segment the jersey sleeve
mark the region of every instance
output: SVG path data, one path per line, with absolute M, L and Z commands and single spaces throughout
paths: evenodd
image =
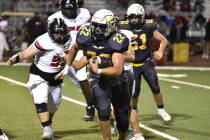
M 148 19 L 147 21 L 146 19 L 146 24 L 150 31 L 151 32 L 155 32 L 153 31 L 157 30 L 157 23 L 155 23 L 153 19 Z
M 46 49 L 48 49 L 44 43 L 43 39 L 44 41 L 45 39 L 44 38 L 46 37 L 42 36 L 44 35 L 40 36 L 37 38 L 35 40 L 32 44 L 32 46 L 34 46 L 36 50 L 40 51 L 38 52 L 44 52 L 48 50 Z

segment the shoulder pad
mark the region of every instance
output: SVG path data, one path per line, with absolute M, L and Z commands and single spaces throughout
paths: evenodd
M 81 27 L 77 34 L 76 41 L 77 43 L 81 44 L 85 44 L 91 40 L 91 27 L 89 25 L 85 25 L 87 26 L 83 26 L 82 29 Z
M 124 21 L 120 21 L 120 24 L 124 25 L 129 23 L 128 22 L 127 20 L 122 20 Z
M 153 31 L 157 29 L 157 23 L 152 19 L 148 19 L 145 21 L 145 25 L 149 30 Z
M 151 23 L 149 24 L 154 23 L 154 20 L 152 19 L 147 19 L 146 18 L 145 23 L 149 23 L 147 24 Z
M 49 33 L 46 33 L 42 35 L 38 37 L 37 37 L 33 43 L 33 44 L 38 51 L 44 51 L 51 50 L 52 49 L 50 44 L 51 44 L 51 40 L 48 34 Z
M 120 21 L 118 25 L 119 25 L 119 29 L 129 29 L 129 24 L 127 20 L 122 20 L 124 21 Z

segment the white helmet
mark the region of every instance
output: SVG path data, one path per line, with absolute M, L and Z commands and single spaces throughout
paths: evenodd
M 117 21 L 115 15 L 109 10 L 105 9 L 101 9 L 101 10 L 96 11 L 91 20 L 91 35 L 95 41 L 102 41 L 106 39 L 108 37 L 114 32 L 117 30 L 117 26 L 116 25 Z
M 127 10 L 127 16 L 136 15 L 141 15 L 143 19 L 145 16 L 145 11 L 143 6 L 137 3 L 134 3 L 130 5 Z
M 128 7 L 127 12 L 127 17 L 129 21 L 129 23 L 132 29 L 138 29 L 142 27 L 145 22 L 144 17 L 145 19 L 145 11 L 143 6 L 137 3 L 133 3 L 135 4 L 132 4 Z M 131 21 L 132 18 L 139 18 L 139 21 L 137 22 Z

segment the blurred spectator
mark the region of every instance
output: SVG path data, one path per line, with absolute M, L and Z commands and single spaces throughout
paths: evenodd
M 185 42 L 187 38 L 186 33 L 188 29 L 188 22 L 186 18 L 182 16 L 177 16 L 174 20 L 171 28 L 169 36 L 169 40 L 172 44 L 178 42 Z
M 34 43 L 32 42 L 39 36 L 45 33 L 46 31 L 47 33 L 47 15 L 44 13 L 35 13 L 34 17 L 29 20 L 26 24 L 25 27 L 28 33 L 28 38 L 27 40 L 28 44 Z
M 206 45 L 203 52 L 202 58 L 207 59 L 209 59 L 209 55 L 210 43 L 210 17 L 205 27 L 206 33 L 205 37 Z
M 203 4 L 204 2 L 204 0 L 196 0 L 194 5 L 193 10 L 197 12 L 195 13 L 200 13 L 204 11 L 204 9 L 205 9 Z
M 8 52 L 9 49 L 8 44 L 6 40 L 6 36 L 5 33 L 7 30 L 8 23 L 7 18 L 6 16 L 0 16 L 0 63 L 3 59 L 3 55 L 4 51 L 5 48 Z
M 56 6 L 54 7 L 59 7 L 59 1 L 61 0 L 52 0 L 54 5 Z
M 200 13 L 196 15 L 195 20 L 195 24 L 198 29 L 203 28 L 201 27 L 205 26 L 206 18 Z
M 163 5 L 165 10 L 170 12 L 175 10 L 175 1 L 173 0 L 163 0 Z
M 191 11 L 191 5 L 190 0 L 182 0 L 181 4 L 180 5 L 181 11 Z

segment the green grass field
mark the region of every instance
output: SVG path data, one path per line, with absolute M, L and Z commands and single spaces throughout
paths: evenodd
M 170 74 L 169 76 L 176 74 L 185 74 L 188 76 L 179 78 L 171 77 L 160 77 L 160 84 L 162 92 L 164 96 L 165 106 L 167 110 L 172 116 L 173 120 L 169 123 L 164 123 L 157 114 L 155 103 L 154 103 L 151 92 L 146 83 L 143 81 L 141 94 L 138 107 L 139 109 L 138 116 L 141 121 L 140 123 L 148 127 L 150 130 L 141 128 L 146 139 L 151 140 L 179 139 L 182 140 L 210 140 L 210 71 L 185 71 L 181 70 L 177 71 L 173 70 L 158 70 L 158 73 L 165 74 Z M 42 133 L 32 100 L 28 89 L 23 86 L 15 84 L 13 80 L 9 82 L 2 78 L 8 78 L 23 83 L 27 83 L 28 73 L 28 66 L 15 66 L 11 67 L 5 66 L 0 66 L 0 127 L 3 127 L 11 140 L 39 140 Z M 96 118 L 94 122 L 85 122 L 83 118 L 85 111 L 84 106 L 65 100 L 63 100 L 57 113 L 54 119 L 53 126 L 56 138 L 60 140 L 98 140 L 102 139 Z M 83 95 L 75 88 L 67 77 L 64 79 L 63 96 L 83 102 L 85 102 Z M 117 140 L 117 136 L 115 134 L 112 139 Z

